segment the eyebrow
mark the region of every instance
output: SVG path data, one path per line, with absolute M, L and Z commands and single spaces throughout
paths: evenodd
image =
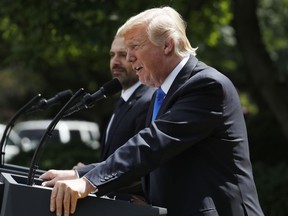
M 140 45 L 140 46 L 146 43 L 148 41 L 145 39 L 138 40 L 132 39 L 131 40 L 127 40 L 129 41 L 125 44 L 128 46 L 135 45 Z

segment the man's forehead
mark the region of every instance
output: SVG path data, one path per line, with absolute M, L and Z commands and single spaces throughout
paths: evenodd
M 133 27 L 126 31 L 124 35 L 123 34 L 124 40 L 129 39 L 131 39 L 141 37 L 145 37 L 147 35 L 146 30 L 146 26 L 144 25 L 137 25 Z
M 131 44 L 137 43 L 141 43 L 147 40 L 147 38 L 145 34 L 141 34 L 136 32 L 134 32 L 130 34 L 125 36 L 124 38 L 124 42 L 125 46 Z

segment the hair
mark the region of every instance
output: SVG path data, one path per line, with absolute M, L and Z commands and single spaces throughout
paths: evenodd
M 116 36 L 123 36 L 129 31 L 137 27 L 142 26 L 146 26 L 146 32 L 150 41 L 154 44 L 159 46 L 163 44 L 166 40 L 166 39 L 170 38 L 174 41 L 175 47 L 175 54 L 182 57 L 186 56 L 190 54 L 195 56 L 197 48 L 192 48 L 192 47 L 186 35 L 186 22 L 182 18 L 182 17 L 177 11 L 170 7 L 166 6 L 167 7 L 154 8 L 146 10 L 128 19 L 118 30 Z

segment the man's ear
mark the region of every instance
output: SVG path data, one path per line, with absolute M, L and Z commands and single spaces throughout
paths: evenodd
M 168 38 L 165 40 L 164 47 L 164 54 L 167 55 L 171 53 L 173 51 L 174 47 L 174 42 L 172 38 Z

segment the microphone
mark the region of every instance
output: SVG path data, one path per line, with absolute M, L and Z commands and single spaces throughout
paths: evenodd
M 51 137 L 52 135 L 52 133 L 57 124 L 63 116 L 63 115 L 67 109 L 77 98 L 83 95 L 84 89 L 82 88 L 80 88 L 75 94 L 71 96 L 69 100 L 65 104 L 53 119 L 50 123 L 42 137 L 33 155 L 33 156 L 29 170 L 27 181 L 27 185 L 32 185 L 34 180 L 35 173 L 38 168 L 38 163 L 43 150 L 44 150 L 44 146 L 46 143 L 47 139 Z
M 75 105 L 69 109 L 64 113 L 64 117 L 68 116 L 80 110 L 85 108 L 87 109 L 93 107 L 94 103 L 95 102 L 113 95 L 122 90 L 122 86 L 120 82 L 117 78 L 114 78 L 106 83 L 96 92 L 91 95 L 92 94 L 87 93 L 83 96 L 82 100 Z
M 27 103 L 20 109 L 15 113 L 6 125 L 4 132 L 2 136 L 0 144 L 1 158 L 1 166 L 4 165 L 4 157 L 5 153 L 4 148 L 5 150 L 5 145 L 7 144 L 9 135 L 11 131 L 14 126 L 14 124 L 18 117 L 20 116 L 28 110 L 32 105 L 32 104 L 39 103 L 39 102 L 41 98 L 41 94 L 39 94 L 35 96 Z
M 51 106 L 64 103 L 65 102 L 72 96 L 72 92 L 69 88 L 69 90 L 65 90 L 58 93 L 53 97 L 47 100 L 43 98 L 37 104 L 33 106 L 29 109 L 25 113 L 32 112 L 40 110 L 44 110 Z

